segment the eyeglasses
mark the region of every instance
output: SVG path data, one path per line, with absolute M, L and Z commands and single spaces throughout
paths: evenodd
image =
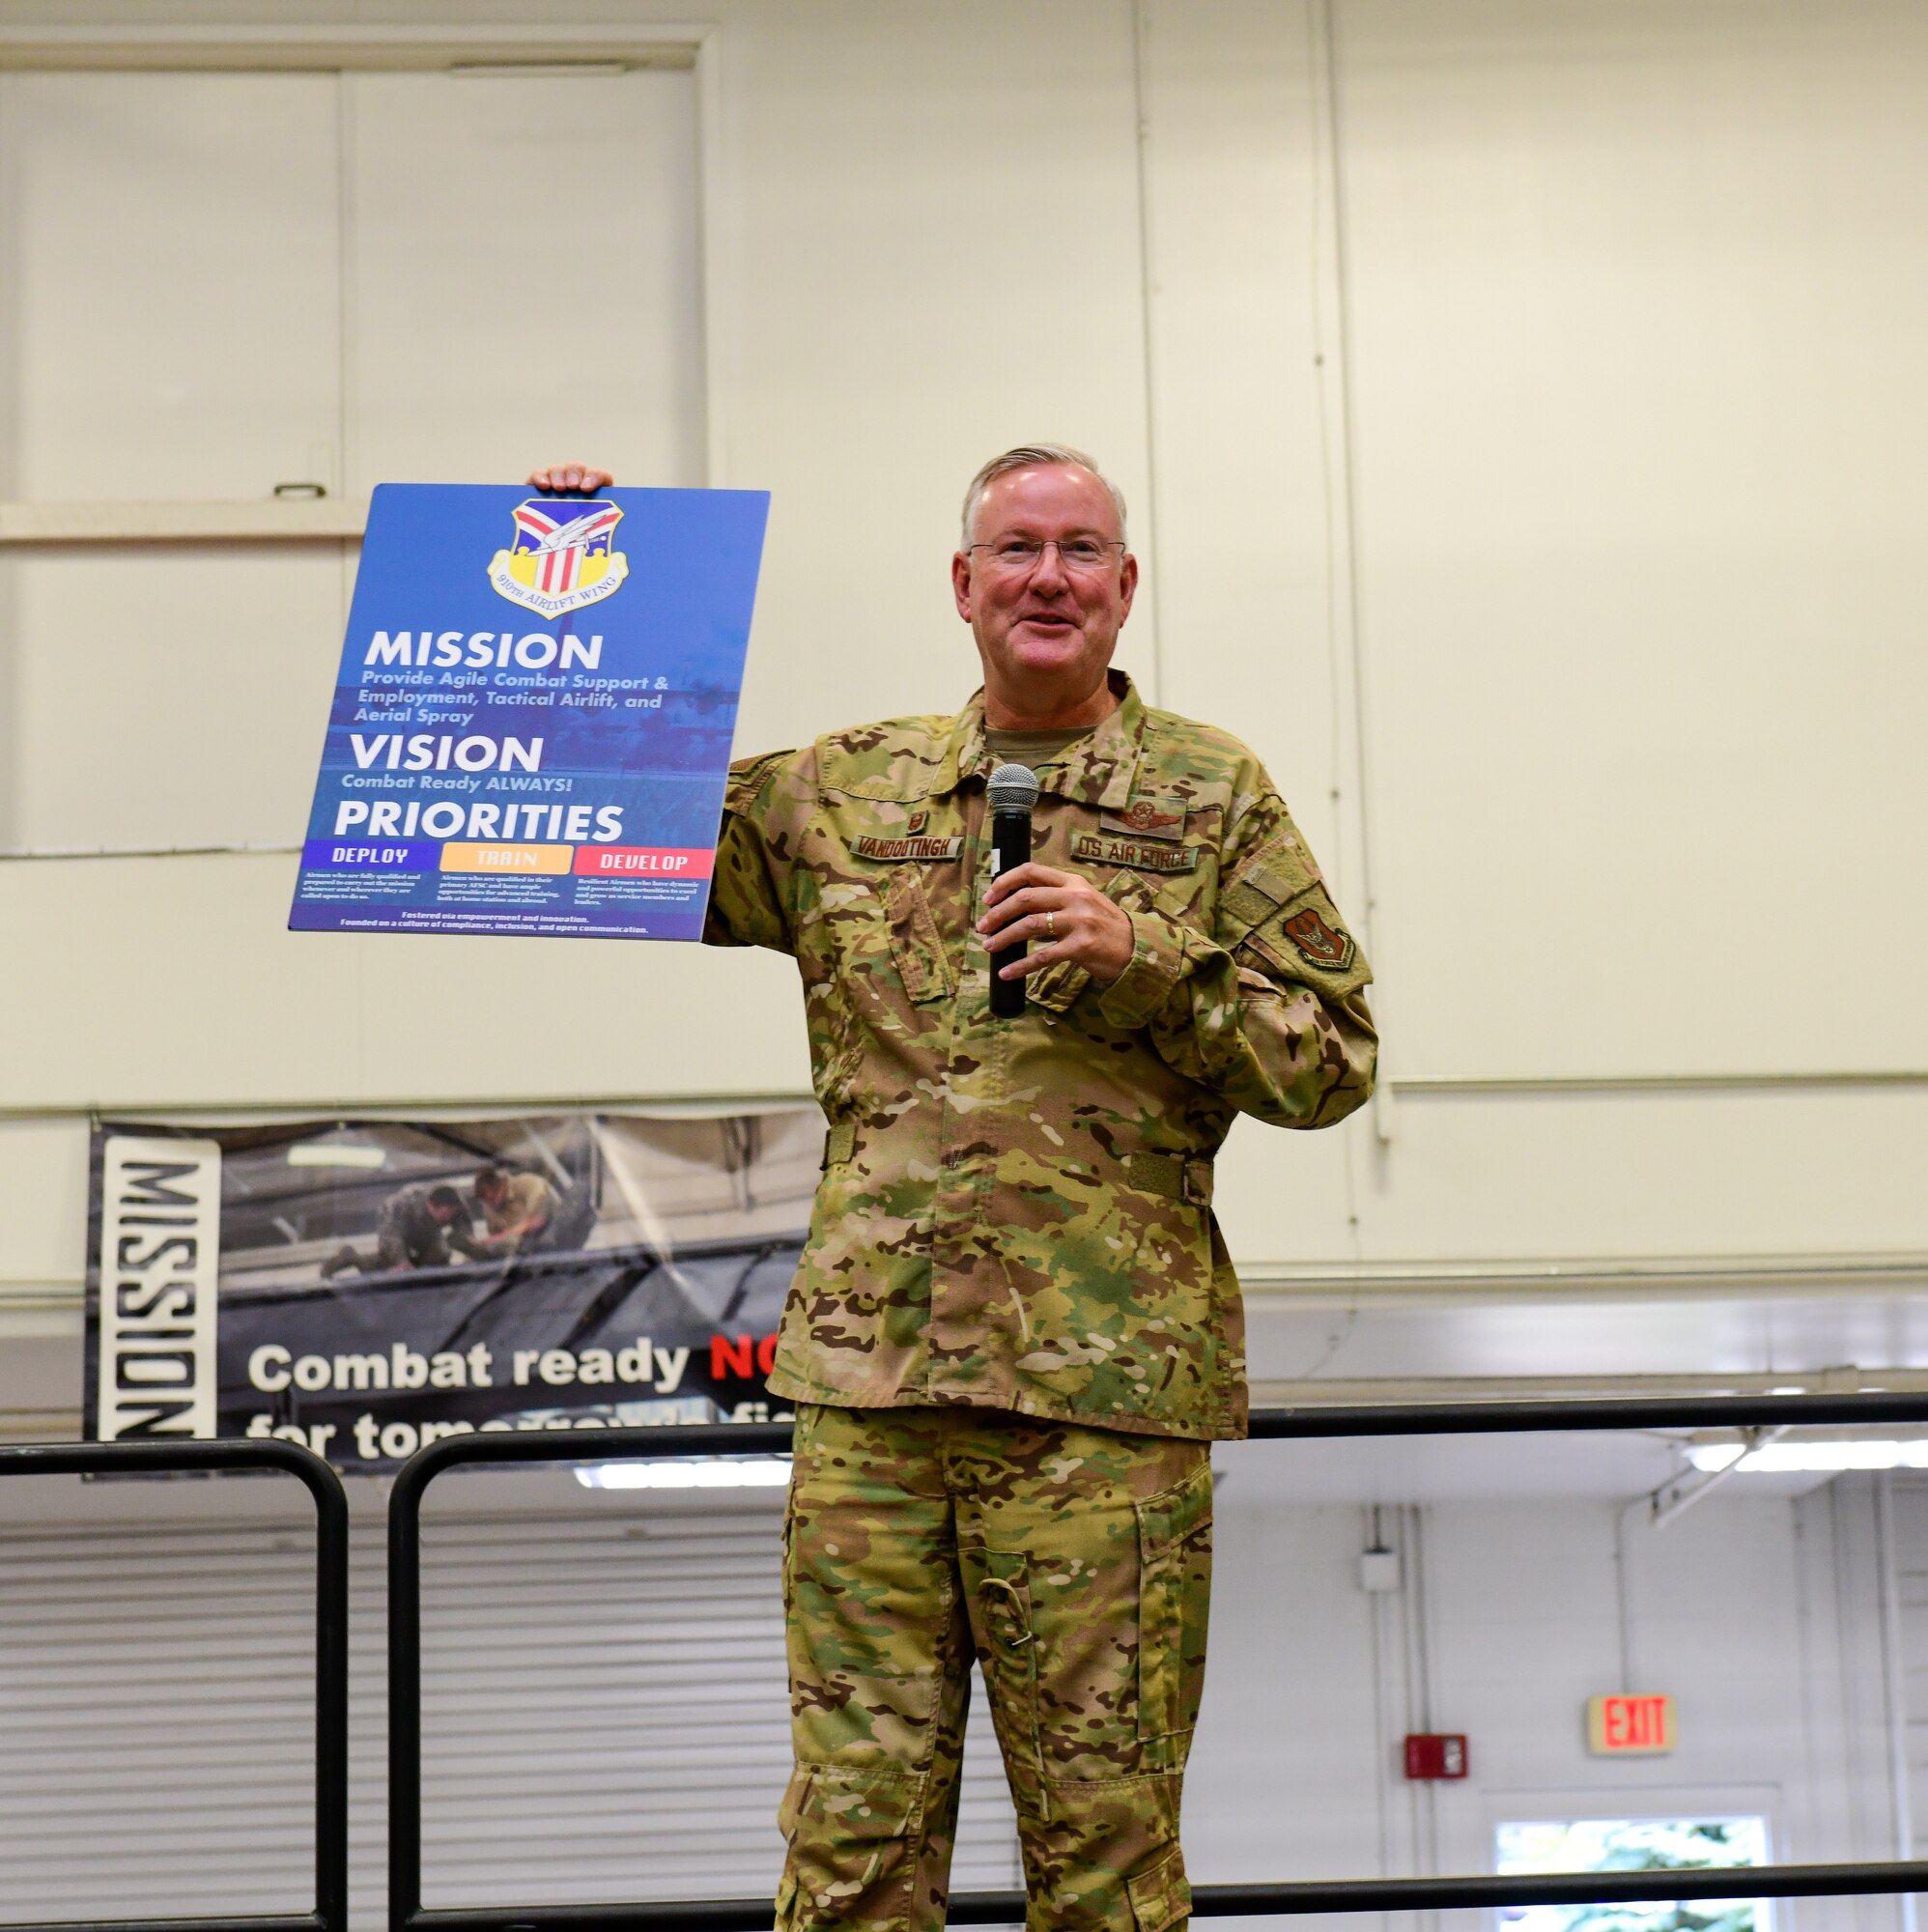
M 1123 541 L 1106 541 L 1085 536 L 1061 540 L 1007 537 L 993 542 L 969 545 L 969 552 L 987 551 L 989 567 L 1012 575 L 1026 575 L 1036 568 L 1046 548 L 1056 548 L 1061 564 L 1067 570 L 1084 573 L 1102 571 L 1114 561 L 1114 552 L 1120 557 L 1127 547 Z

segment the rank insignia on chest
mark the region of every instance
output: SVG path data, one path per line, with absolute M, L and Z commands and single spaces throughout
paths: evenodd
M 1306 907 L 1283 923 L 1283 931 L 1313 965 L 1340 970 L 1350 962 L 1355 946 L 1349 935 L 1328 923 L 1315 907 Z
M 1104 833 L 1129 839 L 1152 839 L 1175 842 L 1182 840 L 1188 809 L 1182 799 L 1138 798 L 1121 812 L 1101 815 L 1099 828 Z
M 1080 834 L 1071 840 L 1072 859 L 1154 871 L 1175 872 L 1190 870 L 1196 865 L 1199 847 L 1154 844 L 1117 837 Z
M 961 856 L 963 841 L 962 835 L 948 837 L 921 836 L 883 837 L 864 836 L 852 840 L 850 849 L 856 857 L 876 861 L 955 861 Z

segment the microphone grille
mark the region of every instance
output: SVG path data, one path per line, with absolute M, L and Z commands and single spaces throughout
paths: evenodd
M 1019 763 L 1007 762 L 997 765 L 988 781 L 988 799 L 992 810 L 1030 810 L 1035 804 L 1039 790 L 1037 779 L 1031 769 Z

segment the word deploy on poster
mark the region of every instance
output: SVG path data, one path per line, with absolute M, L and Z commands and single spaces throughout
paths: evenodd
M 375 490 L 290 923 L 296 930 L 426 931 L 695 940 L 701 934 L 767 514 L 767 493 L 713 490 L 613 490 L 592 498 L 533 497 L 513 487 L 389 485 Z

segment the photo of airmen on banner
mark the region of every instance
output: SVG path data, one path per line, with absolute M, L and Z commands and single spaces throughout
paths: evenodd
M 85 1428 L 89 1439 L 245 1435 L 301 1442 L 345 1473 L 388 1473 L 418 1448 L 452 1433 L 773 1419 L 765 1387 L 780 1314 L 805 1236 L 824 1142 L 814 1109 L 698 1120 L 564 1115 L 473 1121 L 306 1122 L 214 1129 L 96 1123 L 91 1152 Z

